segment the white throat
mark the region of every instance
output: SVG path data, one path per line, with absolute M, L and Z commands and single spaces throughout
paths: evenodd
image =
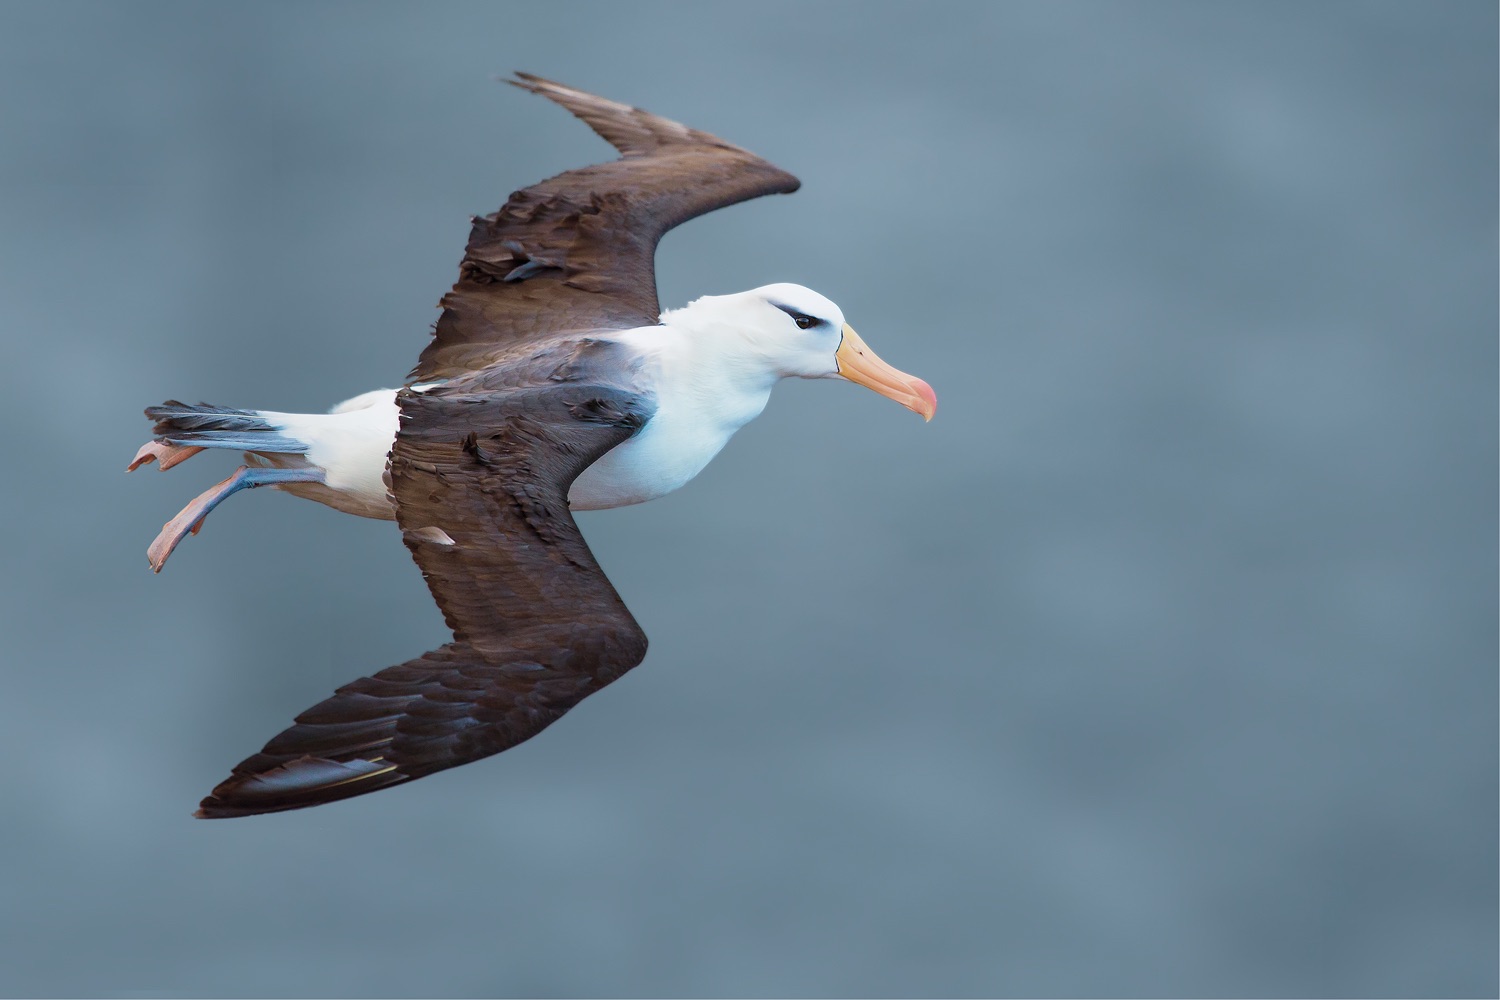
M 691 393 L 704 399 L 705 413 L 730 426 L 730 434 L 761 412 L 772 389 L 783 376 L 767 349 L 745 331 L 742 314 L 726 305 L 726 297 L 706 297 L 662 315 L 660 330 L 669 331 L 658 354 L 662 380 L 675 392 Z

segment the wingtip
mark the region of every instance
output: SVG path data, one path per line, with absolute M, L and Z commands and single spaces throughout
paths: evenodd
M 194 819 L 208 820 L 230 818 L 241 815 L 242 811 L 228 805 L 214 794 L 210 794 L 202 799 L 192 814 Z
M 560 104 L 577 114 L 571 102 L 582 102 L 616 106 L 621 110 L 640 111 L 639 109 L 566 84 L 524 71 L 515 71 L 511 77 L 497 77 L 501 81 L 510 84 L 531 93 L 548 98 Z
M 212 793 L 200 800 L 198 807 L 193 813 L 193 818 L 203 820 L 214 820 L 243 817 L 269 811 L 253 807 L 248 808 L 220 797 L 217 793 L 229 785 L 233 777 L 216 788 Z
M 306 808 L 363 794 L 410 780 L 412 775 L 403 772 L 394 764 L 385 763 L 383 758 L 338 760 L 305 755 L 261 770 L 235 772 L 200 802 L 194 817 L 204 819 L 234 818 Z
M 513 72 L 511 76 L 502 76 L 496 77 L 497 81 L 507 83 L 532 93 L 540 93 L 547 89 L 571 90 L 571 88 L 531 73 L 517 70 Z
M 279 810 L 243 809 L 227 806 L 212 797 L 203 800 L 197 809 L 192 813 L 192 818 L 200 820 L 217 820 L 246 817 Z

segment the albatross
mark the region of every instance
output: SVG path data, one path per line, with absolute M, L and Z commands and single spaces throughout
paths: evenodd
M 803 286 L 781 282 L 734 294 L 703 296 L 678 309 L 660 312 L 654 277 L 654 249 L 667 230 L 712 210 L 799 187 L 799 179 L 740 147 L 676 122 L 529 74 L 506 81 L 552 100 L 586 123 L 622 155 L 615 161 L 568 171 L 513 194 L 495 214 L 474 218 L 456 284 L 442 299 L 433 335 L 403 387 L 365 393 L 322 414 L 296 414 L 169 401 L 145 411 L 155 428 L 126 471 L 154 461 L 165 471 L 208 448 L 243 451 L 246 464 L 182 508 L 150 545 L 147 558 L 155 572 L 218 504 L 239 490 L 269 486 L 360 516 L 395 520 L 454 637 L 440 648 L 340 687 L 242 763 L 199 804 L 198 817 L 223 818 L 298 809 L 366 794 L 501 752 L 538 734 L 579 702 L 643 661 L 648 640 L 588 549 L 571 513 L 640 503 L 665 495 L 694 478 L 740 428 L 760 413 L 781 378 L 843 379 L 872 389 L 931 420 L 937 399 L 928 384 L 885 363 L 856 334 L 835 302 Z

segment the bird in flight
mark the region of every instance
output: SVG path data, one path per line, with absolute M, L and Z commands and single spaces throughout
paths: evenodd
M 126 471 L 155 460 L 163 471 L 210 447 L 244 451 L 246 464 L 192 501 L 165 525 L 147 551 L 155 572 L 221 501 L 239 490 L 269 485 L 354 515 L 395 520 L 454 637 L 436 650 L 343 686 L 242 762 L 200 803 L 199 818 L 234 817 L 308 807 L 371 792 L 501 752 L 538 734 L 580 701 L 642 662 L 648 641 L 586 546 L 570 512 L 636 504 L 673 492 L 698 474 L 738 429 L 758 415 L 782 377 L 845 379 L 870 388 L 931 420 L 937 400 L 929 385 L 886 364 L 857 335 L 834 302 L 798 284 L 772 284 L 736 294 L 703 297 L 661 313 L 655 288 L 654 249 L 667 230 L 707 212 L 763 195 L 796 191 L 799 180 L 744 149 L 672 121 L 525 73 L 508 82 L 560 104 L 620 151 L 620 160 L 569 171 L 513 194 L 497 213 L 474 219 L 456 285 L 444 296 L 433 336 L 402 388 L 368 392 L 321 414 L 298 414 L 168 402 L 145 410 L 155 429 Z

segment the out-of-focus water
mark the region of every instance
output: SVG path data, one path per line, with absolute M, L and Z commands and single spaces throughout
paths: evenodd
M 1493 4 L 767 4 L 6 4 L 0 11 L 0 337 L 4 350 L 5 695 L 0 700 L 0 992 L 9 995 L 955 995 L 1496 995 L 1496 12 Z M 475 212 L 491 212 L 512 189 L 611 153 L 560 109 L 489 80 L 514 68 L 552 76 L 714 131 L 800 174 L 802 192 L 729 209 L 669 235 L 658 258 L 664 303 L 790 279 L 827 293 L 882 356 L 934 384 L 942 409 L 930 426 L 876 395 L 831 383 L 790 383 L 697 481 L 663 502 L 581 518 L 592 545 L 653 640 L 647 663 L 529 744 L 494 759 L 329 808 L 228 823 L 190 820 L 193 805 L 244 756 L 337 684 L 439 644 L 443 625 L 393 528 L 264 491 L 233 498 L 153 579 L 143 553 L 159 524 L 234 463 L 211 454 L 169 472 L 119 473 L 149 429 L 139 410 L 166 397 L 305 411 L 402 379 L 422 346 Z

